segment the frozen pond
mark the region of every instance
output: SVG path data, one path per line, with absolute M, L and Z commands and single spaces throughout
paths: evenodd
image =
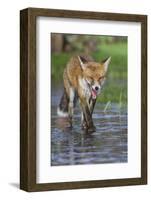
M 120 163 L 127 162 L 127 110 L 123 108 L 124 109 L 119 109 L 118 104 L 113 104 L 104 112 L 105 105 L 97 102 L 93 115 L 93 120 L 96 127 L 96 132 L 89 134 L 84 133 L 81 129 L 81 112 L 79 106 L 76 107 L 74 117 L 73 127 L 74 128 L 70 129 L 68 120 L 64 118 L 59 118 L 56 113 L 57 107 L 60 99 L 61 91 L 53 87 L 51 97 L 51 131 L 50 135 L 51 139 L 51 156 L 50 161 L 52 166 L 70 165 L 85 164 L 90 164 L 113 163 Z

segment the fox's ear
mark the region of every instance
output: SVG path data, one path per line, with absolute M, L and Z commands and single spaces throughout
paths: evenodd
M 101 62 L 104 66 L 105 70 L 105 72 L 107 72 L 109 64 L 111 60 L 111 57 L 109 57 L 105 59 Z
M 86 66 L 84 65 L 88 62 L 87 61 L 84 57 L 80 56 L 78 56 L 78 59 L 80 63 L 81 68 L 84 70 Z

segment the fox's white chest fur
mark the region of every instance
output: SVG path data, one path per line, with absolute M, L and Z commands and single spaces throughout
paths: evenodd
M 90 98 L 91 94 L 90 87 L 89 89 L 87 81 L 83 78 L 80 78 L 78 79 L 79 83 L 80 88 L 81 86 L 81 90 L 83 94 L 83 96 L 84 96 L 88 98 Z

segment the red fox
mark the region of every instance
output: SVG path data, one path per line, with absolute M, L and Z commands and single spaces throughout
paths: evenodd
M 93 61 L 92 57 L 86 56 L 74 56 L 68 62 L 63 74 L 64 87 L 64 91 L 57 111 L 58 115 L 64 117 L 69 117 L 72 127 L 72 123 L 73 111 L 77 101 L 77 99 L 79 99 L 80 107 L 81 105 L 82 115 L 81 120 L 83 129 L 87 132 L 93 132 L 95 131 L 95 127 L 93 123 L 92 116 L 93 111 L 96 101 L 97 97 L 100 93 L 103 85 L 106 78 L 105 78 L 107 71 L 109 63 L 110 63 L 111 57 L 110 57 L 106 59 L 100 63 Z

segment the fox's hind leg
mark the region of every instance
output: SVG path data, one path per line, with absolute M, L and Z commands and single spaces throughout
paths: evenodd
M 69 100 L 68 109 L 69 117 L 72 123 L 73 111 L 74 113 L 75 100 L 76 96 L 75 91 L 72 87 L 70 87 L 69 92 Z
M 70 125 L 72 128 L 72 120 L 73 116 L 74 108 L 76 104 L 77 98 L 77 93 L 73 87 L 72 86 L 68 78 L 67 73 L 65 68 L 63 76 L 64 87 L 64 91 L 62 96 L 60 102 L 57 112 L 59 116 L 68 118 L 69 120 Z

